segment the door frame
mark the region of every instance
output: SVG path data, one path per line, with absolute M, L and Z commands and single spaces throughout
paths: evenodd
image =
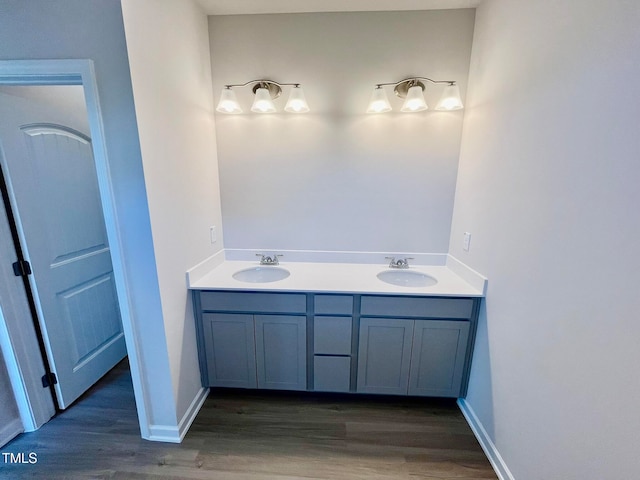
M 131 372 L 138 416 L 142 436 L 148 439 L 150 427 L 148 414 L 150 401 L 144 382 L 145 373 L 141 366 L 141 350 L 129 295 L 118 217 L 114 198 L 95 72 L 93 61 L 89 59 L 63 59 L 59 60 L 0 60 L 0 85 L 83 85 L 102 207 L 111 254 L 116 289 Z M 42 369 L 41 360 L 21 342 L 11 336 L 10 319 L 3 316 L 0 307 L 0 344 L 4 355 L 25 431 L 35 430 L 51 417 L 41 399 L 43 394 L 49 395 L 48 389 L 37 390 L 24 381 L 23 372 L 32 372 Z M 17 324 L 13 329 L 21 330 Z

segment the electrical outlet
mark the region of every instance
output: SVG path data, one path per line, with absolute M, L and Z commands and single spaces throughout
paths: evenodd
M 470 249 L 471 233 L 467 232 L 465 232 L 464 235 L 463 247 L 464 251 L 469 251 Z
M 210 229 L 210 238 L 211 244 L 215 244 L 217 241 L 216 227 L 215 226 L 211 226 Z

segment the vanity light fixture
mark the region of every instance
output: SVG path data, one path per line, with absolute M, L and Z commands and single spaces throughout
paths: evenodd
M 304 113 L 310 111 L 306 101 L 304 93 L 300 84 L 294 83 L 280 83 L 270 80 L 263 79 L 259 80 L 254 80 L 241 84 L 236 84 L 224 85 L 216 111 L 227 114 L 233 114 L 242 113 L 242 110 L 238 102 L 233 88 L 240 88 L 250 86 L 250 84 L 255 97 L 250 111 L 257 113 L 272 113 L 277 111 L 273 100 L 279 97 L 282 92 L 282 87 L 292 87 L 286 104 L 284 110 L 293 113 Z
M 434 84 L 447 84 L 443 92 L 442 96 L 435 109 L 438 110 L 455 110 L 462 109 L 463 105 L 460 96 L 459 88 L 455 81 L 443 80 L 435 80 L 425 77 L 411 77 L 394 83 L 384 83 L 376 84 L 371 97 L 367 113 L 384 113 L 392 110 L 391 106 L 386 95 L 385 86 L 393 86 L 396 96 L 405 100 L 401 109 L 402 112 L 416 112 L 423 111 L 428 109 L 423 93 L 425 87 L 424 80 Z

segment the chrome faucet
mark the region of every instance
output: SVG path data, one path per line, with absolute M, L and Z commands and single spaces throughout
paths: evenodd
M 396 260 L 395 257 L 386 257 L 384 258 L 390 260 L 389 267 L 390 268 L 406 269 L 409 268 L 409 260 L 413 260 L 413 257 L 405 257 L 404 259 L 400 259 Z
M 280 257 L 284 255 L 277 254 L 273 254 L 270 256 L 266 255 L 262 253 L 258 253 L 255 255 L 261 257 L 260 264 L 261 265 L 279 265 L 279 262 L 278 257 Z

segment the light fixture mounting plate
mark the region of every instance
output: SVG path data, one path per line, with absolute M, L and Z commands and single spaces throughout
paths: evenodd
M 394 87 L 394 92 L 398 98 L 406 98 L 409 88 L 415 86 L 420 86 L 423 92 L 425 89 L 425 85 L 421 81 L 414 79 L 408 79 L 401 82 Z
M 276 99 L 281 95 L 282 91 L 281 87 L 277 83 L 267 80 L 262 80 L 257 82 L 252 88 L 252 92 L 255 94 L 258 88 L 267 88 L 272 99 Z

